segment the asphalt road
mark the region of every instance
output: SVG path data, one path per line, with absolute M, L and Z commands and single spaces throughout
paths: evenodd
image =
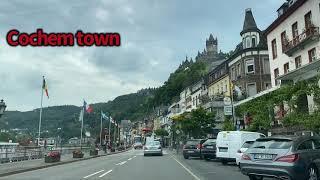
M 200 159 L 190 159 L 186 160 L 181 157 L 183 156 L 176 155 L 166 151 L 164 151 L 164 156 L 151 156 L 143 157 L 143 150 L 130 150 L 129 152 L 102 157 L 92 159 L 48 168 L 22 173 L 0 178 L 0 179 L 15 180 L 37 180 L 41 179 L 50 180 L 65 180 L 86 179 L 91 180 L 95 179 L 120 180 L 150 180 L 206 180 L 210 179 L 225 180 L 248 180 L 248 178 L 240 173 L 238 167 L 234 165 L 230 165 L 224 166 L 219 162 L 199 160 Z

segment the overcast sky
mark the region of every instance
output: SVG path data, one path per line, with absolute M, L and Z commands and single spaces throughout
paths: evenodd
M 84 97 L 88 103 L 104 102 L 111 100 L 120 95 L 131 93 L 143 88 L 160 86 L 185 58 L 186 55 L 194 58 L 198 50 L 202 50 L 205 46 L 205 40 L 211 32 L 219 40 L 219 49 L 225 52 L 232 50 L 241 39 L 239 34 L 243 25 L 245 8 L 251 8 L 260 29 L 265 29 L 276 17 L 276 11 L 284 0 L 226 0 L 222 1 L 212 0 L 96 0 L 89 1 L 85 0 L 34 0 L 30 1 L 20 0 L 3 0 L 0 6 L 0 98 L 4 98 L 9 110 L 31 110 L 40 106 L 40 100 L 42 76 L 45 75 L 48 83 L 50 99 L 44 99 L 44 106 L 64 105 L 66 104 L 81 105 Z M 75 32 L 80 29 L 86 32 L 120 32 L 122 47 L 63 47 L 35 48 L 9 47 L 5 41 L 6 33 L 13 28 L 30 33 L 41 27 L 47 32 Z

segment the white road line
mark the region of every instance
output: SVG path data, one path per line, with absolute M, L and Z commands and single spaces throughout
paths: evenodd
M 129 158 L 128 161 L 132 160 L 132 158 Z
M 104 171 L 105 170 L 101 170 L 99 171 L 84 177 L 82 178 L 86 178 L 85 179 L 95 175 L 99 173 Z
M 110 173 L 111 172 L 113 171 L 111 170 L 110 170 L 105 173 L 99 176 L 100 178 Z
M 117 165 L 122 165 L 126 163 L 128 161 L 124 161 L 122 162 L 115 164 Z
M 178 163 L 190 174 L 197 180 L 200 180 L 200 178 L 195 175 L 195 174 L 190 171 L 192 170 L 190 170 L 186 167 L 174 157 L 172 155 L 171 157 Z
M 133 156 L 133 158 L 136 158 L 138 156 Z

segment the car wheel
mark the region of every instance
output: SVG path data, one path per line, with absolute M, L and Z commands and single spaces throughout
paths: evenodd
M 319 178 L 318 173 L 316 168 L 314 165 L 312 166 L 308 169 L 308 176 L 307 180 L 318 180 L 318 176 Z
M 249 178 L 251 180 L 263 180 L 263 177 L 262 176 L 258 176 L 250 175 Z
M 190 156 L 184 155 L 184 159 L 188 159 L 189 157 Z

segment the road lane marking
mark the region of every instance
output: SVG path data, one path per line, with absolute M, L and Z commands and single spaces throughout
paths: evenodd
M 193 172 L 190 171 L 192 170 L 190 170 L 186 167 L 174 157 L 172 155 L 171 157 L 179 164 L 190 174 L 197 180 L 200 180 L 200 178 L 196 176 Z
M 132 158 L 129 158 L 128 161 L 132 160 Z
M 99 176 L 100 178 L 110 173 L 111 172 L 113 171 L 111 170 L 110 170 L 105 173 Z
M 136 158 L 138 156 L 133 156 L 133 158 Z
M 124 161 L 122 162 L 115 164 L 117 165 L 122 165 L 126 163 L 128 161 Z
M 94 173 L 87 176 L 83 177 L 85 179 L 95 175 L 99 173 L 104 171 L 105 170 L 101 170 L 99 171 Z

